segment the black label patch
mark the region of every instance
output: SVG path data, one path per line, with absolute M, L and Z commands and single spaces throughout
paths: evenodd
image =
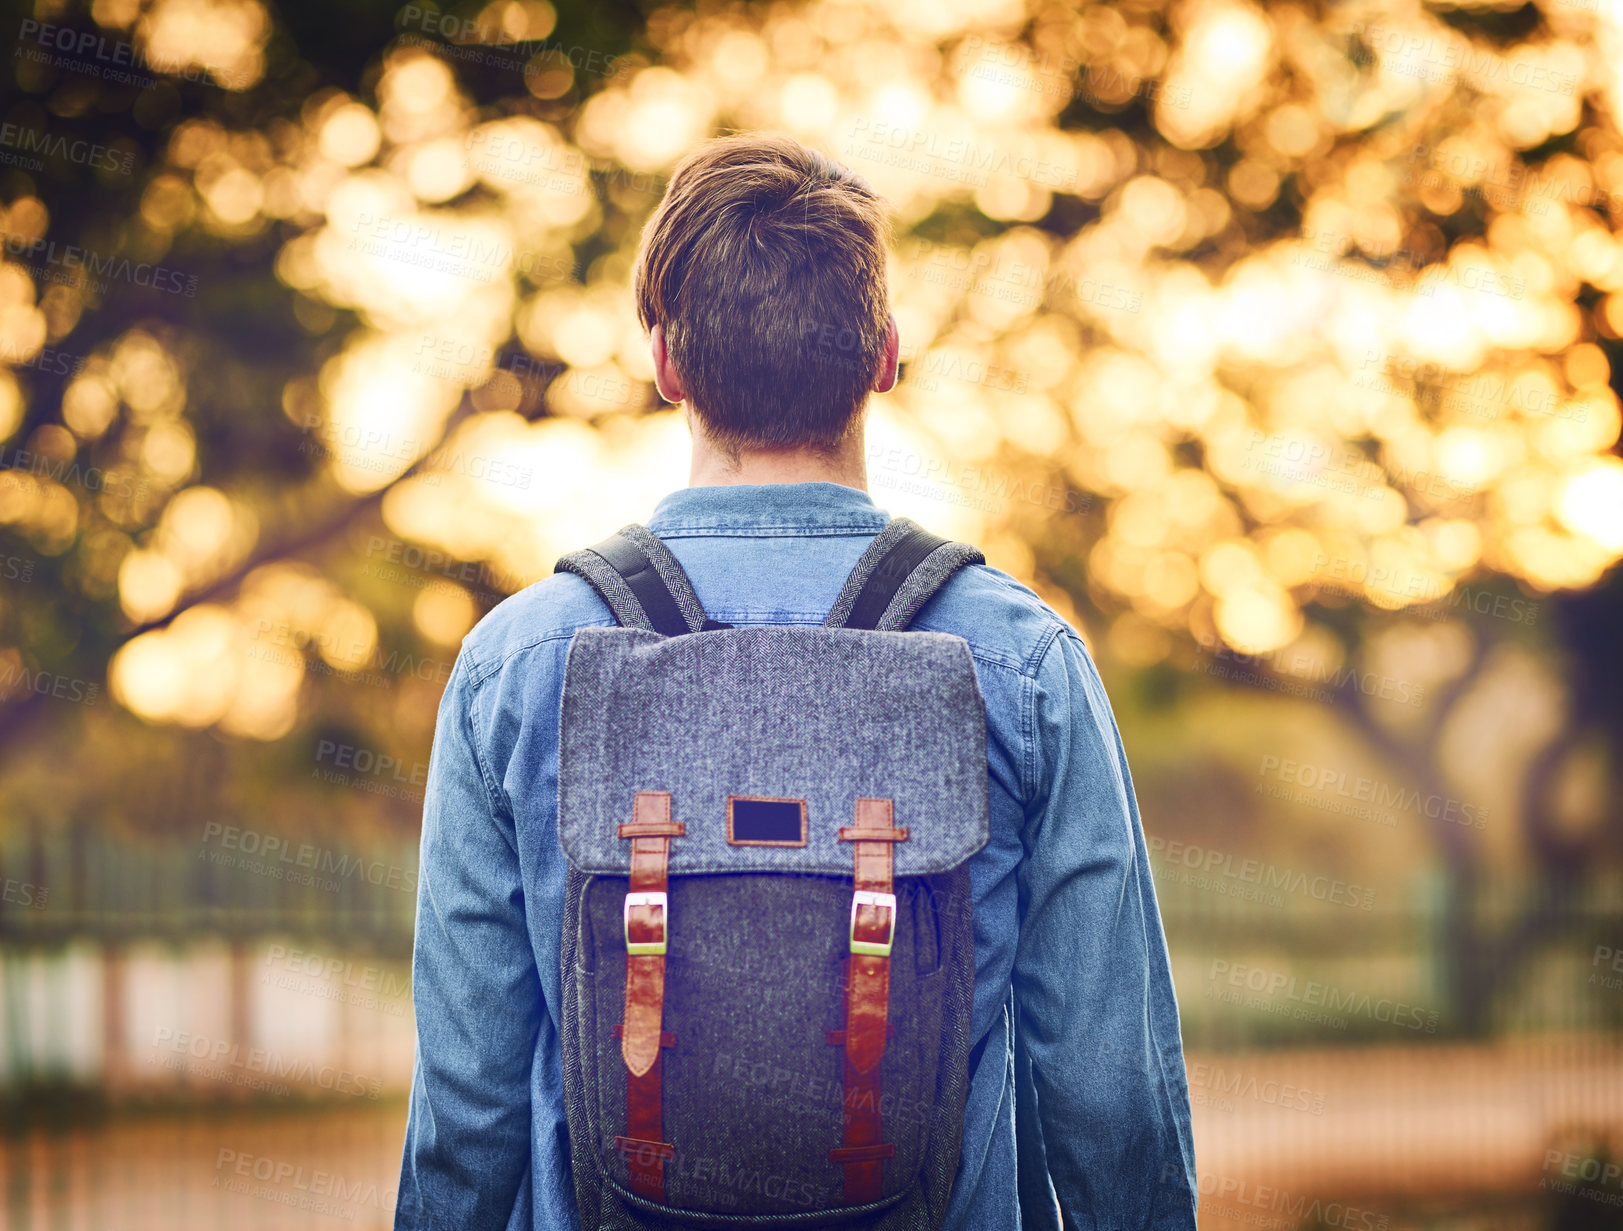
M 727 801 L 728 817 L 728 843 L 735 845 L 762 845 L 805 846 L 807 842 L 807 808 L 805 800 L 730 796 Z

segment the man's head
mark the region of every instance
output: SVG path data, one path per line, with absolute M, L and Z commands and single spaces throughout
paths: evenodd
M 671 401 L 685 400 L 711 443 L 730 454 L 762 450 L 837 450 L 859 425 L 867 394 L 895 383 L 896 339 L 887 304 L 885 269 L 889 226 L 880 200 L 861 178 L 827 157 L 782 136 L 739 136 L 707 142 L 678 165 L 659 208 L 645 229 L 633 279 L 640 322 L 651 331 L 662 393 Z

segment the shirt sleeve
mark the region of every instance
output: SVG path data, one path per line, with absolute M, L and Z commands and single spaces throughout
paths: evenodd
M 1066 1229 L 1194 1231 L 1196 1192 L 1188 1093 L 1172 980 L 1138 810 L 1124 751 L 1102 683 L 1082 640 L 1067 627 L 1043 655 L 1031 697 L 1032 775 L 1019 870 L 1021 929 L 1013 977 L 1020 1040 L 1029 1063 L 1049 1178 Z
M 425 792 L 413 968 L 417 1042 L 395 1227 L 497 1231 L 508 1226 L 530 1163 L 530 1077 L 543 996 L 527 931 L 515 826 L 507 800 L 479 756 L 475 716 L 478 696 L 465 651 L 456 661 L 440 705 Z

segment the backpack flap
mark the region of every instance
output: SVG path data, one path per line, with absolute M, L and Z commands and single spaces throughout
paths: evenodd
M 894 823 L 909 829 L 908 840 L 895 844 L 895 876 L 916 876 L 948 871 L 985 845 L 989 832 L 984 709 L 968 644 L 952 635 L 776 626 L 671 638 L 627 628 L 584 628 L 569 650 L 560 719 L 559 838 L 571 866 L 586 874 L 628 875 L 631 845 L 618 835 L 639 793 L 669 792 L 671 819 L 686 829 L 669 853 L 668 873 L 788 872 L 851 876 L 853 853 L 838 831 L 852 824 L 859 798 L 893 800 Z

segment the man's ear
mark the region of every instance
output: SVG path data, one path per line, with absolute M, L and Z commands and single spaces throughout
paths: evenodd
M 894 315 L 890 314 L 888 318 L 888 328 L 885 346 L 878 372 L 871 387 L 872 391 L 881 394 L 890 392 L 897 382 L 899 359 L 899 331 Z
M 686 400 L 686 394 L 680 378 L 669 358 L 661 325 L 656 324 L 651 329 L 650 342 L 656 386 L 662 398 L 669 403 L 678 404 Z

